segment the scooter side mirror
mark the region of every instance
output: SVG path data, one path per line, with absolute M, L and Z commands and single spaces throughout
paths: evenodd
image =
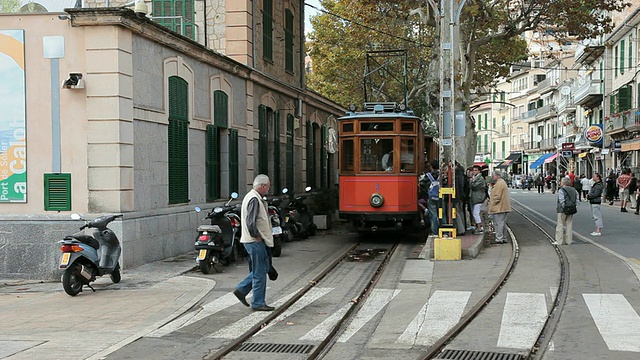
M 232 192 L 231 194 L 231 198 L 233 199 L 237 199 L 239 196 L 240 195 L 236 192 Z
M 199 213 L 200 212 L 203 210 L 199 207 L 197 205 L 194 209 L 195 211 Z
M 72 213 L 74 214 L 71 214 L 71 219 L 76 220 L 80 220 L 81 218 L 82 217 L 78 214 L 76 213 Z

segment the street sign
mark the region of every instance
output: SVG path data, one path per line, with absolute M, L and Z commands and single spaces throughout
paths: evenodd
M 565 157 L 571 157 L 573 155 L 573 151 L 569 150 L 567 151 L 562 151 L 562 156 Z
M 562 150 L 564 151 L 571 150 L 575 150 L 575 144 L 573 143 L 562 143 Z

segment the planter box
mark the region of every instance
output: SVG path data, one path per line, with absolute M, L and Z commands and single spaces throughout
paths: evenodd
M 317 227 L 317 229 L 322 230 L 330 229 L 331 227 L 331 215 L 314 215 L 313 218 L 314 223 Z

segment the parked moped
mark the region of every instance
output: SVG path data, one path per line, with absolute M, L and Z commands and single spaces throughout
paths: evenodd
M 240 204 L 230 205 L 231 201 L 238 198 L 238 194 L 233 192 L 230 199 L 222 206 L 213 208 L 203 220 L 207 219 L 211 220 L 210 225 L 200 225 L 197 230 L 198 234 L 196 238 L 195 248 L 198 252 L 196 262 L 203 273 L 208 274 L 217 263 L 227 266 L 236 261 L 243 250 L 240 243 L 241 231 Z M 196 207 L 195 212 L 201 212 L 202 208 Z
M 306 187 L 305 190 L 306 194 L 294 197 L 288 204 L 285 213 L 285 221 L 287 224 L 289 229 L 295 238 L 301 238 L 305 239 L 316 234 L 317 228 L 313 221 L 313 218 L 309 211 L 308 207 L 304 202 L 310 195 L 311 187 Z
M 281 205 L 283 202 L 283 198 L 276 196 L 277 197 L 266 198 L 268 209 L 269 217 L 271 221 L 273 238 L 274 240 L 274 247 L 272 251 L 272 256 L 277 257 L 281 256 L 282 246 L 283 241 L 291 241 L 293 237 L 290 232 L 285 221 L 284 211 Z M 289 190 L 284 187 L 281 194 L 286 194 Z
M 60 241 L 62 256 L 58 267 L 65 270 L 62 276 L 63 288 L 68 295 L 75 296 L 81 292 L 85 284 L 94 291 L 90 284 L 98 277 L 108 274 L 114 283 L 120 282 L 121 278 L 119 259 L 121 252 L 120 242 L 114 232 L 107 227 L 109 223 L 123 216 L 122 214 L 101 216 L 91 221 L 86 220 L 78 214 L 72 214 L 71 218 L 75 220 L 82 220 L 86 222 L 76 234 L 66 236 Z M 87 235 L 82 231 L 87 228 L 95 229 L 93 235 Z

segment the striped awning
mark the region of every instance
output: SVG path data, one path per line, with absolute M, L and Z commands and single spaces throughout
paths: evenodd
M 552 152 L 551 156 L 547 157 L 544 161 L 545 165 L 547 163 L 549 163 L 555 160 L 559 153 L 557 152 L 553 153 Z

